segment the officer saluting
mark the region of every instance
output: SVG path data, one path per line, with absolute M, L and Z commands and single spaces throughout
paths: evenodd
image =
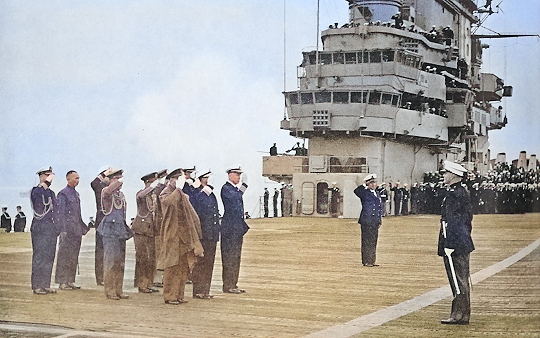
M 364 184 L 357 187 L 354 192 L 361 200 L 362 208 L 359 220 L 361 227 L 361 242 L 362 264 L 368 267 L 378 266 L 375 264 L 376 258 L 376 249 L 378 237 L 378 232 L 382 222 L 381 218 L 383 214 L 381 199 L 379 194 L 376 190 L 377 186 L 377 175 L 373 174 L 368 174 L 364 179 Z
M 469 323 L 470 313 L 469 257 L 471 252 L 475 249 L 471 236 L 472 224 L 472 214 L 469 193 L 461 182 L 463 177 L 467 170 L 456 162 L 444 161 L 444 182 L 447 187 L 446 196 L 443 201 L 441 211 L 441 224 L 438 247 L 438 255 L 443 257 L 445 267 L 454 297 L 450 317 L 441 321 L 442 324 L 454 324 L 465 325 Z

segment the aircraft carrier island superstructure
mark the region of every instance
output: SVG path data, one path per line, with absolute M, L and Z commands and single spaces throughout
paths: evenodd
M 511 96 L 512 89 L 494 74 L 481 73 L 482 43 L 472 33 L 480 13 L 485 10 L 472 0 L 349 0 L 349 22 L 341 25 L 334 24 L 321 33 L 322 49 L 303 52 L 302 64 L 298 68 L 298 90 L 285 92 L 286 117 L 281 123 L 281 128 L 289 131 L 292 136 L 309 140 L 309 150 L 296 156 L 268 156 L 263 158 L 263 176 L 293 185 L 292 215 L 342 216 L 349 218 L 358 217 L 359 203 L 353 192 L 358 177 L 367 172 L 377 174 L 380 182 L 421 182 L 425 172 L 436 172 L 441 159 L 457 160 L 481 173 L 487 171 L 490 156 L 488 148 L 488 130 L 503 128 L 507 120 L 498 102 L 505 96 Z

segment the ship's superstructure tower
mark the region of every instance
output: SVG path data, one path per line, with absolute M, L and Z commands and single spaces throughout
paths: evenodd
M 437 171 L 441 159 L 460 160 L 471 169 L 486 172 L 489 161 L 488 130 L 505 126 L 506 121 L 501 107 L 491 103 L 511 94 L 511 87 L 506 87 L 497 75 L 480 73 L 482 46 L 480 41 L 473 38 L 472 31 L 478 4 L 470 0 L 349 0 L 349 22 L 340 26 L 332 25 L 321 33 L 322 49 L 305 52 L 298 70 L 298 90 L 284 93 L 287 116 L 281 123 L 281 128 L 290 131 L 291 135 L 309 140 L 308 156 L 270 156 L 263 159 L 263 174 L 275 180 L 292 183 L 294 188 L 293 215 L 328 215 L 354 217 L 358 216 L 358 202 L 352 193 L 359 173 L 377 173 L 380 182 L 408 182 L 421 181 L 425 172 Z

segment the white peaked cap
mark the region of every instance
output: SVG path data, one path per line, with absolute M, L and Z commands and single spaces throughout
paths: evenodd
M 449 161 L 444 161 L 444 170 L 445 170 L 461 177 L 465 176 L 463 175 L 468 171 L 464 167 L 457 163 Z
M 226 173 L 232 173 L 230 172 L 239 173 L 243 173 L 243 171 L 240 165 L 234 165 L 227 168 Z
M 111 166 L 109 165 L 106 165 L 102 166 L 99 170 L 99 172 L 100 174 L 111 168 Z
M 364 181 L 367 182 L 373 179 L 377 179 L 377 175 L 375 174 L 368 174 L 368 175 L 364 177 Z
M 43 167 L 38 170 L 37 170 L 36 174 L 39 175 L 44 172 L 51 171 L 52 173 L 52 167 L 50 166 L 45 166 Z

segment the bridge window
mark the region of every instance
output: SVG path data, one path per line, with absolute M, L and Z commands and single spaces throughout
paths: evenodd
M 386 50 L 384 51 L 383 52 L 383 61 L 386 62 L 390 62 L 394 61 L 394 56 L 395 52 L 392 50 Z
M 381 93 L 376 91 L 373 91 L 369 93 L 369 104 L 380 104 L 381 98 Z
M 332 54 L 330 53 L 320 53 L 319 56 L 319 62 L 323 65 L 330 65 L 332 62 Z
M 370 63 L 380 63 L 381 61 L 381 52 L 379 51 L 371 51 L 370 54 L 370 58 L 369 56 Z
M 349 92 L 334 92 L 333 95 L 333 99 L 334 103 L 348 103 L 349 101 Z
M 345 63 L 348 64 L 355 64 L 357 59 L 357 53 L 353 52 L 354 53 L 345 53 Z
M 384 104 L 391 105 L 392 101 L 392 94 L 384 93 L 382 95 L 382 99 L 381 103 Z
M 299 104 L 298 95 L 298 93 L 292 93 L 288 94 L 288 100 L 290 105 L 295 105 Z
M 351 103 L 366 103 L 367 101 L 367 96 L 368 92 L 351 92 Z
M 302 104 L 313 104 L 313 97 L 312 93 L 301 93 L 301 100 Z
M 369 63 L 369 53 L 368 51 L 365 51 L 357 53 L 359 54 L 359 61 L 360 63 L 360 58 L 362 59 L 361 63 Z
M 396 108 L 399 104 L 399 95 L 393 95 L 392 98 L 392 106 L 396 106 Z
M 318 103 L 324 103 L 331 102 L 331 92 L 316 92 L 315 95 L 315 102 Z
M 344 64 L 345 62 L 344 58 L 344 54 L 342 53 L 334 53 L 333 56 L 333 63 L 336 64 Z

